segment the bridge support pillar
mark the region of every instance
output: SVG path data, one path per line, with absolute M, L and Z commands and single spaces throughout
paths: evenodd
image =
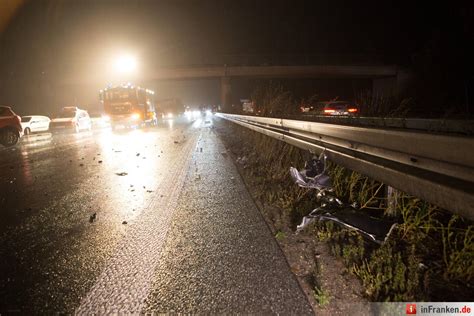
M 228 77 L 221 77 L 221 103 L 222 109 L 226 112 L 232 112 L 232 91 L 231 87 L 230 78 Z
M 382 96 L 391 97 L 395 97 L 398 101 L 409 95 L 411 86 L 413 79 L 413 74 L 409 70 L 403 69 L 399 69 L 394 77 L 375 78 L 372 80 L 373 84 L 373 92 L 378 95 Z

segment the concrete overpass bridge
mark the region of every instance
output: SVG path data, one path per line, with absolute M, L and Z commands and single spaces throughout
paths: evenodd
M 393 65 L 316 65 L 294 66 L 235 66 L 218 65 L 214 66 L 175 67 L 159 68 L 155 68 L 146 72 L 138 81 L 147 82 L 161 80 L 188 80 L 206 78 L 210 78 L 219 79 L 221 83 L 221 103 L 225 106 L 229 105 L 231 101 L 232 85 L 232 78 L 300 78 L 323 79 L 371 79 L 373 90 L 382 92 L 386 95 L 392 95 L 397 96 L 403 94 L 410 76 L 409 72 Z M 99 79 L 86 76 L 76 77 L 72 76 L 62 82 L 63 84 L 70 85 L 90 83 Z M 101 78 L 99 82 L 108 82 L 107 78 Z

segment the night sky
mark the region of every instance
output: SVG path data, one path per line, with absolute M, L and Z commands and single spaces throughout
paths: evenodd
M 0 43 L 0 103 L 13 105 L 24 111 L 31 109 L 40 110 L 60 106 L 61 101 L 94 103 L 91 96 L 96 95 L 95 87 L 69 87 L 70 91 L 57 91 L 56 84 L 69 75 L 100 72 L 115 53 L 125 50 L 133 52 L 139 59 L 142 70 L 158 66 L 226 64 L 231 65 L 259 65 L 369 63 L 394 64 L 414 69 L 422 76 L 441 78 L 429 87 L 446 86 L 461 87 L 472 78 L 472 49 L 474 16 L 472 6 L 449 6 L 449 3 L 423 5 L 419 2 L 363 1 L 195 1 L 98 1 L 36 0 L 26 2 L 17 12 L 1 36 Z M 217 83 L 204 80 L 199 83 L 163 83 L 161 87 L 171 97 L 180 97 L 187 101 L 194 99 L 198 102 L 218 102 L 218 94 L 199 91 L 214 88 Z M 454 87 L 447 95 L 460 94 Z M 89 97 L 82 100 L 80 90 Z

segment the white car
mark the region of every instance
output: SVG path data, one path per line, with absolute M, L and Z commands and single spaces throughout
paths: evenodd
M 73 131 L 77 133 L 83 130 L 91 130 L 92 122 L 87 111 L 83 110 L 76 107 L 64 107 L 58 117 L 52 119 L 50 123 L 50 129 L 55 132 L 60 131 Z
M 49 130 L 50 118 L 45 116 L 34 115 L 32 116 L 25 116 L 21 117 L 21 123 L 23 131 L 25 135 L 29 135 L 30 133 L 47 131 Z

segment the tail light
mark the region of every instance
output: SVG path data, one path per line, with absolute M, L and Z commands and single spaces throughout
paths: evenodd
M 328 114 L 336 112 L 335 111 L 335 109 L 329 108 L 325 109 L 324 108 L 324 113 Z
M 348 111 L 350 113 L 354 113 L 358 111 L 358 109 L 356 108 L 349 108 Z

